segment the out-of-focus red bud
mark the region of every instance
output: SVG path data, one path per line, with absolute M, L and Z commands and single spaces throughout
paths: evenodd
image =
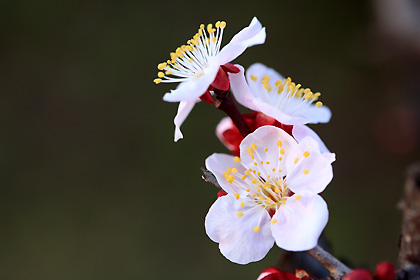
M 219 198 L 226 195 L 228 194 L 224 191 L 222 190 L 218 190 L 220 191 L 217 193 L 217 198 Z
M 380 262 L 376 267 L 375 273 L 375 277 L 380 280 L 391 280 L 395 279 L 396 273 L 395 268 L 393 264 L 389 262 Z
M 281 271 L 275 267 L 271 267 L 264 269 L 257 279 L 258 280 L 301 280 L 298 278 L 293 274 L 288 272 L 282 271 Z
M 343 280 L 374 280 L 373 276 L 371 272 L 365 269 L 362 269 L 358 268 L 360 269 L 355 269 L 343 277 Z

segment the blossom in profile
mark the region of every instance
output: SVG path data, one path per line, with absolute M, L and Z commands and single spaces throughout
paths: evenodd
M 305 137 L 310 136 L 318 142 L 321 152 L 330 152 L 318 135 L 306 125 L 298 125 L 290 126 L 282 124 L 273 118 L 266 115 L 260 112 L 254 112 L 242 115 L 249 128 L 253 131 L 258 128 L 267 125 L 275 126 L 283 129 L 292 136 L 299 142 Z M 239 146 L 244 138 L 232 121 L 229 117 L 224 117 L 219 123 L 216 128 L 216 134 L 220 141 L 229 149 L 232 154 L 239 156 Z
M 159 69 L 158 76 L 154 81 L 156 84 L 163 83 L 179 83 L 176 89 L 169 92 L 164 95 L 163 100 L 170 102 L 180 102 L 177 114 L 174 121 L 176 127 L 175 136 L 175 141 L 183 137 L 179 128 L 199 99 L 211 102 L 212 100 L 210 91 L 216 89 L 222 91 L 227 91 L 230 86 L 227 73 L 236 73 L 240 70 L 228 62 L 235 59 L 249 47 L 255 45 L 264 43 L 266 35 L 265 29 L 258 20 L 254 17 L 249 26 L 245 28 L 235 35 L 230 42 L 221 49 L 221 44 L 224 30 L 227 22 L 219 21 L 214 25 L 210 24 L 206 26 L 202 24 L 192 39 L 188 40 L 186 45 L 182 45 L 170 54 L 170 59 L 165 62 L 159 63 L 157 67 Z
M 275 243 L 281 248 L 290 251 L 301 251 L 311 249 L 317 245 L 318 238 L 326 225 L 328 220 L 328 209 L 326 203 L 318 194 L 323 191 L 332 179 L 333 175 L 331 165 L 335 158 L 335 154 L 321 152 L 317 142 L 312 137 L 306 137 L 298 143 L 295 139 L 281 129 L 273 126 L 264 126 L 259 128 L 245 138 L 240 145 L 240 158 L 222 154 L 214 154 L 207 158 L 206 166 L 215 176 L 221 187 L 228 194 L 218 198 L 211 207 L 206 217 L 205 224 L 206 232 L 212 241 L 219 243 L 220 252 L 228 259 L 235 263 L 244 264 L 262 259 Z
M 331 111 L 319 101 L 320 93 L 314 93 L 308 88 L 304 88 L 299 84 L 294 83 L 290 78 L 285 78 L 274 70 L 260 63 L 255 63 L 248 68 L 245 76 L 243 67 L 239 65 L 235 65 L 240 69 L 239 73 L 229 75 L 231 82 L 231 89 L 236 99 L 240 104 L 253 110 L 261 112 L 275 119 L 279 122 L 286 125 L 296 125 L 312 123 L 325 123 L 329 121 L 331 117 Z

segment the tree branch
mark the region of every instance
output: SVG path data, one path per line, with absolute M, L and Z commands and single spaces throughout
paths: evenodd
M 318 245 L 316 247 L 310 250 L 306 251 L 306 252 L 314 258 L 325 267 L 327 268 L 330 273 L 330 277 L 333 279 L 341 279 L 347 274 L 351 271 L 347 266 L 342 263 L 337 259 L 333 256 L 324 250 Z
M 416 163 L 408 168 L 406 178 L 404 189 L 404 194 L 402 200 L 399 202 L 398 207 L 403 213 L 402 230 L 400 244 L 400 250 L 398 260 L 398 279 L 420 279 L 420 163 Z

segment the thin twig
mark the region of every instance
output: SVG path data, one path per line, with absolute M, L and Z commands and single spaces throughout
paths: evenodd
M 217 98 L 215 106 L 219 109 L 226 113 L 231 119 L 240 132 L 243 137 L 245 137 L 250 133 L 252 132 L 239 111 L 232 97 L 232 95 L 230 91 L 226 91 L 226 92 L 216 94 L 216 98 Z
M 330 273 L 330 277 L 333 279 L 341 279 L 347 274 L 351 271 L 347 266 L 340 262 L 340 261 L 317 245 L 316 247 L 310 250 L 306 251 L 306 252 L 314 258 L 325 267 L 327 268 Z

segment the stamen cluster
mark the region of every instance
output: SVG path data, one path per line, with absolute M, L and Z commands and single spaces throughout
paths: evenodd
M 183 45 L 179 47 L 173 52 L 170 53 L 171 59 L 158 64 L 157 68 L 159 69 L 158 76 L 154 81 L 157 84 L 164 82 L 182 82 L 192 77 L 198 79 L 202 74 L 203 76 L 202 69 L 206 67 L 208 62 L 211 57 L 215 57 L 219 53 L 223 35 L 223 31 L 226 26 L 226 22 L 222 21 L 217 21 L 214 26 L 212 24 L 208 24 L 206 29 L 204 24 L 202 24 L 193 38 L 187 41 L 187 45 Z

